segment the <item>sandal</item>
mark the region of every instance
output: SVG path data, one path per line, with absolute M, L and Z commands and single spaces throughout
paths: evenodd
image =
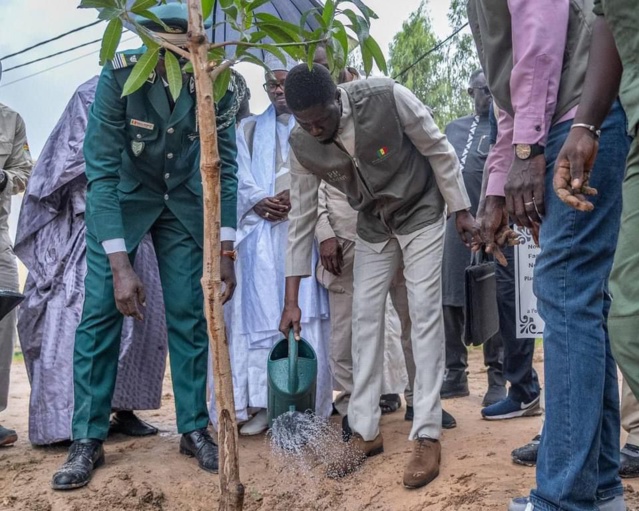
M 380 398 L 379 407 L 380 405 L 382 415 L 389 414 L 397 411 L 401 406 L 401 399 L 399 394 L 383 394 Z

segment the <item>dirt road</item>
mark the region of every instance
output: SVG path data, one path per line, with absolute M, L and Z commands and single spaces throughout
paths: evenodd
M 246 489 L 245 507 L 246 511 L 339 510 L 473 511 L 494 510 L 504 511 L 510 497 L 526 493 L 534 482 L 534 469 L 512 465 L 509 451 L 534 437 L 540 425 L 539 417 L 489 423 L 481 420 L 479 412 L 486 379 L 478 349 L 471 352 L 471 395 L 467 398 L 445 401 L 445 407 L 457 418 L 458 428 L 444 432 L 442 468 L 439 478 L 424 489 L 409 492 L 401 484 L 403 469 L 410 451 L 408 439 L 409 424 L 403 420 L 404 409 L 381 420 L 386 453 L 369 460 L 360 471 L 340 481 L 327 479 L 319 468 L 303 471 L 284 465 L 274 457 L 264 436 L 240 439 L 242 476 Z M 218 487 L 217 477 L 200 471 L 193 460 L 178 454 L 179 437 L 174 424 L 174 409 L 169 375 L 166 379 L 162 410 L 140 413 L 143 418 L 161 429 L 160 436 L 136 440 L 120 436 L 110 439 L 106 444 L 107 464 L 97 471 L 88 487 L 69 493 L 53 492 L 49 486 L 51 475 L 66 457 L 66 448 L 32 448 L 27 440 L 27 419 L 29 386 L 23 364 L 17 363 L 13 366 L 10 408 L 1 415 L 2 423 L 18 430 L 21 439 L 15 447 L 0 449 L 0 511 L 208 511 L 217 509 Z M 626 481 L 626 494 L 630 509 L 639 510 L 639 495 L 634 492 L 639 482 Z M 540 353 L 535 362 L 541 373 Z

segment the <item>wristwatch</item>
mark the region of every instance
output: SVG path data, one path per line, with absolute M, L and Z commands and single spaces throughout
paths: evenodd
M 526 160 L 542 154 L 544 154 L 544 147 L 538 144 L 515 144 L 515 154 L 518 159 L 522 160 Z

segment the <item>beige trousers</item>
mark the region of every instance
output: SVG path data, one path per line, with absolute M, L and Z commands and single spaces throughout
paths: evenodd
M 441 269 L 444 233 L 443 219 L 422 230 L 409 241 L 401 243 L 393 237 L 379 252 L 364 243 L 355 243 L 352 342 L 353 368 L 353 390 L 348 408 L 349 424 L 354 432 L 359 434 L 367 441 L 373 440 L 379 433 L 379 421 L 381 414 L 379 399 L 382 389 L 382 380 L 384 349 L 384 315 L 386 298 L 395 274 L 403 263 L 411 325 L 412 350 L 416 369 L 413 387 L 414 420 L 409 438 L 426 437 L 438 439 L 441 433 L 441 404 L 439 395 L 444 373 L 444 334 L 441 289 Z
M 635 397 L 630 387 L 624 379 L 622 388 L 621 411 L 621 421 L 623 429 L 628 433 L 627 443 L 637 446 L 639 446 L 639 403 Z
M 344 262 L 341 275 L 337 276 L 331 274 L 319 264 L 316 273 L 319 282 L 328 290 L 330 311 L 331 333 L 329 348 L 329 361 L 333 377 L 334 390 L 340 391 L 333 404 L 341 416 L 346 416 L 353 386 L 352 333 L 353 278 L 353 267 L 355 252 L 355 241 L 340 239 L 342 245 Z M 404 356 L 402 360 L 393 360 L 397 355 L 396 336 L 386 329 L 384 354 L 385 352 L 384 375 L 382 393 L 396 393 L 388 387 L 397 387 L 397 379 L 406 371 L 409 384 L 404 391 L 407 404 L 412 407 L 412 391 L 409 383 L 414 380 L 415 368 L 410 341 L 410 332 L 411 328 L 405 282 L 402 272 L 398 270 L 393 281 L 389 294 L 394 311 L 387 306 L 385 314 L 388 319 L 397 320 L 401 348 Z M 396 317 L 387 317 L 395 311 Z

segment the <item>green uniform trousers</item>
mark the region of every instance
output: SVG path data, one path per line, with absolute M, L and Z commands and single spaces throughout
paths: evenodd
M 203 252 L 184 226 L 166 207 L 150 229 L 157 257 L 165 305 L 171 373 L 175 399 L 178 433 L 185 433 L 207 426 L 209 420 L 206 403 L 206 386 L 208 355 L 208 341 L 205 317 L 203 313 L 203 294 L 200 282 L 203 264 Z M 111 403 L 116 379 L 123 315 L 116 309 L 113 286 L 113 277 L 107 257 L 94 235 L 87 231 L 87 274 L 85 280 L 85 297 L 82 318 L 76 333 L 74 352 L 74 407 L 72 434 L 74 440 L 89 438 L 104 440 L 108 434 Z M 146 309 L 142 314 L 156 314 L 160 312 Z M 135 256 L 135 249 L 129 254 L 132 261 Z
M 635 137 L 632 142 L 627 162 L 626 175 L 623 184 L 623 206 L 619 239 L 610 280 L 610 290 L 613 298 L 608 323 L 611 345 L 615 358 L 624 376 L 625 380 L 639 400 L 639 140 Z

